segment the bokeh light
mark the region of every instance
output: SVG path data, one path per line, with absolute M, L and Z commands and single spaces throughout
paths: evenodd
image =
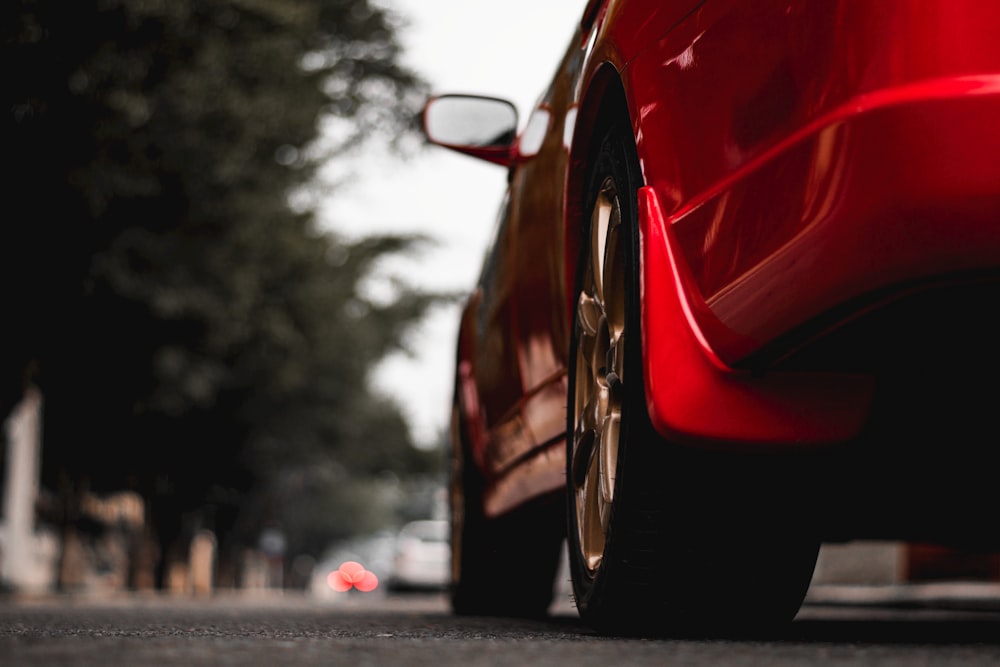
M 346 561 L 336 570 L 330 572 L 327 577 L 328 585 L 334 590 L 340 592 L 346 592 L 354 588 L 362 592 L 371 592 L 378 587 L 378 578 L 374 573 L 367 570 L 359 563 L 352 561 Z

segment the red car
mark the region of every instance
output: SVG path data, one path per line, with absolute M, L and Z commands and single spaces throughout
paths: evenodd
M 768 626 L 793 619 L 805 596 L 821 542 L 876 538 L 945 544 L 984 550 L 1000 549 L 997 509 L 1000 390 L 1000 4 L 989 0 L 591 0 L 549 86 L 519 134 L 516 110 L 500 99 L 453 95 L 431 98 L 423 113 L 429 141 L 509 168 L 509 188 L 478 286 L 462 311 L 453 410 L 453 607 L 459 614 L 543 614 L 550 602 L 562 542 L 567 541 L 575 602 L 583 619 L 604 632 L 711 632 Z

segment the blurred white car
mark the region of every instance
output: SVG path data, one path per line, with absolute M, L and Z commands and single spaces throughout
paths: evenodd
M 392 575 L 389 581 L 389 588 L 394 591 L 415 590 L 443 590 L 448 586 L 450 579 L 450 561 L 451 557 L 448 522 L 443 520 L 418 520 L 404 525 L 397 536 Z

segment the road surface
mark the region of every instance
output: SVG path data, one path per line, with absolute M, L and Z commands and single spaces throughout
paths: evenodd
M 1000 666 L 1000 592 L 993 588 L 988 595 L 972 595 L 957 601 L 941 595 L 848 595 L 834 590 L 812 598 L 788 630 L 779 636 L 737 640 L 691 640 L 600 637 L 579 622 L 569 601 L 556 605 L 550 618 L 536 621 L 453 617 L 443 596 L 357 594 L 333 602 L 292 595 L 219 594 L 206 600 L 160 596 L 127 596 L 101 600 L 53 596 L 32 599 L 0 598 L 0 665 L 158 665 L 190 667 L 197 665 L 342 665 L 354 667 L 404 665 L 520 667 L 527 665 L 607 666 L 632 665 L 796 665 L 882 665 L 904 667 L 922 665 Z

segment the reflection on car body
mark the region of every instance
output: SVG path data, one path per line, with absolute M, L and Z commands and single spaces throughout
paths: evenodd
M 1000 5 L 972 0 L 787 2 L 591 0 L 533 119 L 513 142 L 495 139 L 517 126 L 507 101 L 447 95 L 429 100 L 423 114 L 429 141 L 509 168 L 509 187 L 481 278 L 462 312 L 457 352 L 452 430 L 452 604 L 458 613 L 540 614 L 548 607 L 561 544 L 567 541 L 575 601 L 583 618 L 602 631 L 711 631 L 772 625 L 792 619 L 804 598 L 820 543 L 872 537 L 1000 549 L 995 510 L 996 382 L 1000 364 L 1000 328 L 992 312 L 1000 294 L 1000 68 Z M 477 137 L 450 120 L 458 113 L 493 120 Z

